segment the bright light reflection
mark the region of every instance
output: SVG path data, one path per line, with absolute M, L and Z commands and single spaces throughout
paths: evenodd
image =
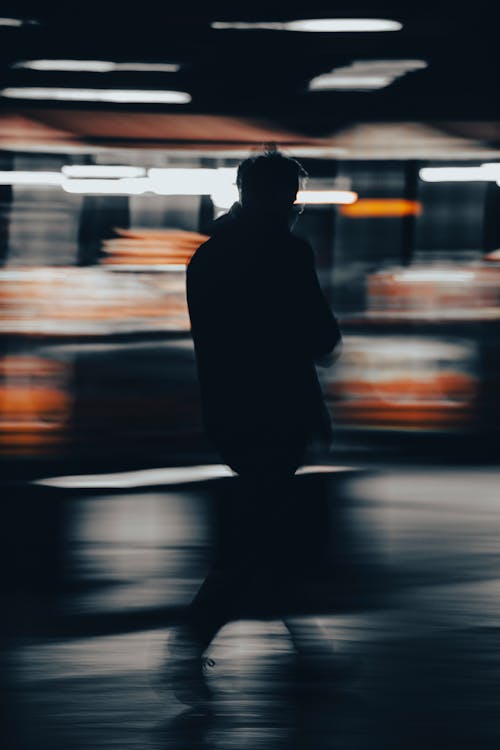
M 323 18 L 321 19 L 312 19 L 298 20 L 285 23 L 286 30 L 294 31 L 315 32 L 368 32 L 397 31 L 402 29 L 402 24 L 396 21 L 383 19 L 341 18 L 333 19 Z
M 303 204 L 321 205 L 324 204 L 352 204 L 357 200 L 358 195 L 355 191 L 339 190 L 305 190 L 301 191 L 298 191 L 297 196 L 296 203 Z
M 47 186 L 54 185 L 61 185 L 64 180 L 64 176 L 61 172 L 38 171 L 0 171 L 0 185 L 43 185 Z
M 305 19 L 286 22 L 232 22 L 216 21 L 211 23 L 211 27 L 215 29 L 252 30 L 270 30 L 300 32 L 334 33 L 339 32 L 368 32 L 397 31 L 402 29 L 402 24 L 396 21 L 384 19 L 340 18 L 323 18 L 319 19 Z
M 473 271 L 464 271 L 452 269 L 427 269 L 411 270 L 394 274 L 394 280 L 403 282 L 428 281 L 440 281 L 463 282 L 472 280 L 475 275 Z
M 171 467 L 104 474 L 50 477 L 45 479 L 35 480 L 33 484 L 70 489 L 132 488 L 145 486 L 170 485 L 203 481 L 210 479 L 235 476 L 234 472 L 227 466 L 223 464 L 210 464 L 184 467 Z M 352 467 L 344 466 L 315 465 L 301 467 L 296 474 L 313 474 L 318 473 L 325 474 L 329 473 L 333 474 L 353 471 Z
M 146 178 L 99 179 L 64 179 L 61 183 L 64 192 L 82 194 L 104 194 L 127 195 L 139 195 L 151 190 L 150 181 Z
M 376 60 L 356 60 L 349 65 L 334 69 L 328 73 L 319 75 L 312 79 L 309 85 L 309 90 L 362 89 L 377 89 L 385 87 L 398 78 L 414 71 L 425 69 L 428 65 L 424 60 L 410 59 Z
M 151 190 L 160 195 L 210 195 L 217 192 L 220 196 L 223 193 L 232 193 L 232 186 L 236 179 L 236 168 L 213 169 L 207 168 L 152 168 L 147 171 L 151 182 Z
M 16 63 L 11 67 L 43 71 L 65 71 L 105 73 L 114 71 L 163 72 L 170 73 L 179 71 L 180 65 L 176 63 L 154 63 L 124 62 L 118 63 L 113 61 L 93 60 L 51 59 L 35 59 Z
M 489 169 L 485 169 L 482 165 L 475 167 L 450 167 L 422 168 L 419 172 L 420 179 L 425 182 L 456 182 L 479 181 L 496 181 L 500 176 L 500 172 Z
M 187 104 L 192 100 L 189 93 L 181 91 L 169 90 L 96 89 L 85 89 L 42 87 L 7 87 L 0 92 L 5 97 L 9 98 L 43 100 L 72 101 L 87 101 L 121 103 L 153 103 L 176 104 Z
M 330 74 L 326 74 L 317 77 L 310 82 L 309 90 L 333 90 L 338 89 L 342 90 L 371 89 L 378 89 L 386 87 L 393 82 L 394 78 L 385 76 L 363 76 Z
M 0 18 L 0 27 L 19 27 L 23 25 L 24 21 L 20 19 L 12 18 Z
M 66 177 L 77 178 L 110 178 L 143 177 L 146 173 L 146 169 L 139 167 L 112 165 L 64 165 L 61 171 Z

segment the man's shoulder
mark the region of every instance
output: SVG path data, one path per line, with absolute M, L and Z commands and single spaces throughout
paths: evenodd
M 214 242 L 214 238 L 209 238 L 199 246 L 191 257 L 188 264 L 188 272 L 193 270 L 199 265 L 213 252 Z

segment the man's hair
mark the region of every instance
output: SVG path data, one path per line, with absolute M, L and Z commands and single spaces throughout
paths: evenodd
M 301 181 L 307 177 L 307 173 L 297 160 L 285 156 L 276 149 L 247 159 L 240 163 L 237 172 L 237 184 L 243 202 L 270 204 L 292 204 Z

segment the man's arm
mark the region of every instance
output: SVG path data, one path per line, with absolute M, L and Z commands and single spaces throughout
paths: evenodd
M 314 261 L 314 255 L 311 247 L 306 244 L 305 253 L 305 260 L 303 270 L 302 287 L 304 292 L 303 299 L 303 311 L 306 324 L 305 337 L 310 347 L 311 353 L 317 364 L 327 366 L 335 361 L 340 354 L 341 348 L 341 332 L 337 320 L 328 303 L 319 284 Z

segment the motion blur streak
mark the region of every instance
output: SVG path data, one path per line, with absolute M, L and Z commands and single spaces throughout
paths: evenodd
M 418 215 L 422 213 L 423 208 L 421 202 L 402 199 L 361 199 L 352 205 L 342 206 L 341 211 L 342 215 L 350 217 L 392 217 Z
M 208 479 L 191 488 L 170 486 L 124 492 L 107 488 L 70 496 L 68 489 L 44 488 L 42 493 L 10 488 L 5 507 L 10 528 L 22 529 L 26 552 L 10 558 L 9 579 L 16 591 L 4 590 L 10 650 L 1 677 L 6 717 L 2 731 L 10 733 L 11 747 L 67 748 L 124 747 L 244 747 L 276 750 L 291 746 L 361 750 L 427 746 L 460 747 L 478 740 L 478 747 L 493 747 L 499 730 L 498 715 L 489 708 L 498 699 L 500 570 L 496 551 L 500 524 L 497 499 L 499 471 L 491 468 L 407 467 L 385 463 L 368 472 L 356 472 L 329 490 L 331 544 L 337 573 L 333 580 L 317 581 L 311 609 L 290 619 L 312 648 L 335 648 L 337 657 L 353 660 L 359 669 L 355 681 L 342 689 L 332 676 L 321 684 L 295 678 L 294 653 L 288 632 L 278 619 L 243 619 L 225 626 L 209 650 L 216 666 L 208 677 L 214 693 L 213 710 L 208 716 L 185 711 L 173 697 L 164 704 L 154 689 L 155 675 L 162 658 L 165 636 L 204 575 L 212 533 L 209 508 L 220 491 Z M 41 502 L 45 509 L 36 531 L 26 523 L 25 512 L 35 513 Z M 54 538 L 42 537 L 50 529 L 62 529 L 57 559 L 50 555 Z M 57 509 L 64 514 L 64 526 L 53 523 Z M 17 541 L 1 545 L 6 557 Z

